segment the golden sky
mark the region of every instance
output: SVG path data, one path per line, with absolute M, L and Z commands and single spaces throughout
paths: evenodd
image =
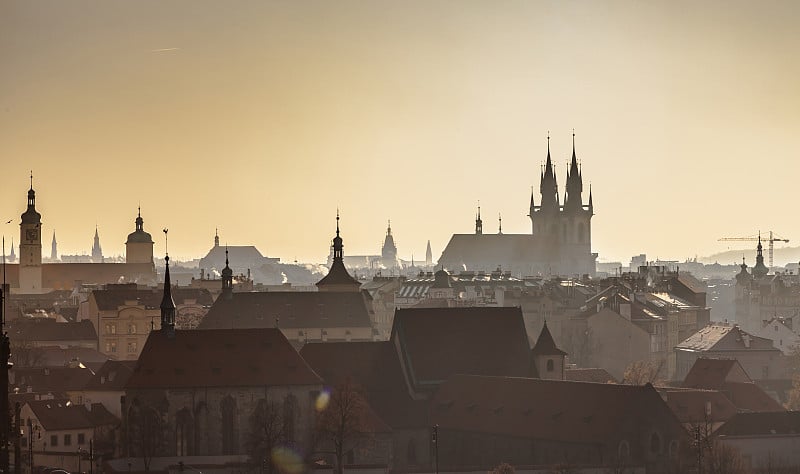
M 162 227 L 169 227 L 171 255 L 182 259 L 205 255 L 217 226 L 224 244 L 256 244 L 264 254 L 285 260 L 324 261 L 339 209 L 346 254 L 377 254 L 390 218 L 401 257 L 423 259 L 428 238 L 436 259 L 452 233 L 473 232 L 476 201 L 481 200 L 485 232 L 496 232 L 498 212 L 503 214 L 503 232 L 531 232 L 527 212 L 531 185 L 537 186 L 548 131 L 562 186 L 574 127 L 587 190 L 590 181 L 594 191 L 593 247 L 602 260 L 627 260 L 634 254 L 679 259 L 729 249 L 716 238 L 771 230 L 800 243 L 796 206 L 800 159 L 800 2 L 786 1 L 357 1 L 51 0 L 7 0 L 0 7 L 0 154 L 3 166 L 0 210 L 4 236 L 17 239 L 31 168 L 44 225 L 44 255 L 55 228 L 61 253 L 89 252 L 96 223 L 105 254 L 121 254 L 140 202 L 146 227 L 157 239 L 156 254 L 163 255 Z

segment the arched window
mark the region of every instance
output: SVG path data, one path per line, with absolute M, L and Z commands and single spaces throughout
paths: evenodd
M 549 373 L 550 372 L 554 371 L 554 363 L 553 359 L 548 359 L 546 363 L 546 369 Z
M 567 242 L 568 240 L 568 227 L 566 223 L 563 223 L 562 226 L 562 240 L 563 242 Z
M 627 461 L 630 456 L 630 448 L 629 444 L 626 440 L 622 440 L 619 444 L 618 449 L 618 459 L 621 461 Z
M 190 446 L 192 438 L 192 418 L 191 414 L 187 408 L 185 408 L 176 413 L 176 456 L 187 456 L 191 454 L 190 450 Z
M 407 460 L 410 465 L 417 465 L 417 459 L 416 444 L 414 439 L 410 439 L 407 446 Z
M 650 449 L 651 453 L 656 454 L 660 453 L 661 451 L 661 439 L 658 433 L 654 432 L 651 436 L 650 443 Z
M 671 440 L 669 444 L 669 456 L 672 457 L 677 457 L 679 448 L 679 444 L 677 440 Z
M 297 399 L 294 395 L 290 394 L 284 399 L 283 410 L 283 425 L 284 423 L 286 441 L 291 444 L 295 441 L 295 429 L 297 409 L 298 404 Z
M 221 416 L 222 420 L 221 427 L 222 455 L 238 454 L 238 445 L 236 425 L 237 412 L 236 401 L 230 396 L 226 396 L 221 402 Z

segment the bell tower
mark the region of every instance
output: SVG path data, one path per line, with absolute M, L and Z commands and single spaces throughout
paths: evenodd
M 41 215 L 35 210 L 35 192 L 32 185 L 33 176 L 31 172 L 31 186 L 28 192 L 27 209 L 21 216 L 19 254 L 19 289 L 21 293 L 42 293 L 42 254 L 41 231 Z

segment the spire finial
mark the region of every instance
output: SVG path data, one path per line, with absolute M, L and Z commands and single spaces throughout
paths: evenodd
M 168 228 L 163 228 L 162 230 L 165 236 L 165 257 L 166 265 L 168 266 L 169 257 L 168 254 Z
M 339 213 L 339 209 L 337 206 L 336 219 L 336 234 L 338 238 L 340 232 L 339 227 L 339 220 L 340 218 Z
M 502 234 L 502 217 L 501 213 L 498 213 L 499 227 L 499 229 L 498 234 Z
M 228 254 L 229 256 L 228 250 L 228 246 L 226 242 L 225 250 L 226 260 L 225 258 L 226 267 L 230 266 L 229 265 L 229 261 Z
M 30 189 L 33 190 L 33 174 L 31 169 L 30 174 Z

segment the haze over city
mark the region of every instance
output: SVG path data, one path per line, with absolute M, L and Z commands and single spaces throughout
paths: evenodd
M 593 247 L 601 260 L 627 260 L 636 253 L 675 259 L 707 255 L 731 247 L 715 240 L 773 229 L 788 238 L 800 235 L 792 201 L 784 196 L 795 187 L 798 146 L 798 4 L 794 2 L 505 2 L 500 9 L 492 2 L 129 2 L 4 2 L 0 16 L 0 137 L 4 182 L 0 195 L 2 220 L 16 219 L 22 211 L 31 168 L 47 241 L 55 228 L 63 253 L 87 252 L 97 223 L 106 255 L 120 255 L 139 203 L 148 229 L 170 228 L 171 250 L 177 258 L 196 258 L 207 252 L 217 227 L 224 243 L 257 245 L 266 255 L 311 262 L 324 261 L 333 233 L 336 208 L 341 208 L 346 253 L 377 252 L 390 218 L 401 256 L 422 258 L 429 238 L 436 259 L 452 233 L 470 233 L 479 200 L 487 232 L 497 232 L 497 214 L 502 214 L 504 232 L 529 232 L 527 209 L 532 185 L 537 192 L 548 132 L 558 179 L 563 183 L 573 130 L 585 181 L 591 181 L 595 207 Z M 16 224 L 1 230 L 7 241 L 17 233 Z M 156 255 L 163 255 L 163 239 L 157 238 Z

